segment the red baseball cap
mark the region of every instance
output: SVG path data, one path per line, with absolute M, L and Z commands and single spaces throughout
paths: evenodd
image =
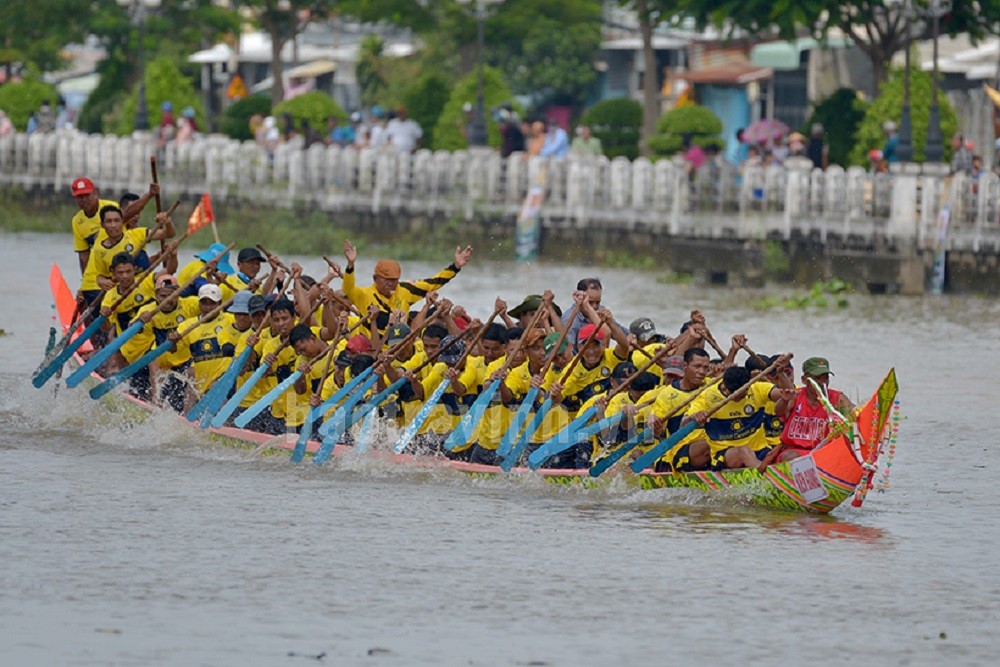
M 79 177 L 81 178 L 74 179 L 71 185 L 71 189 L 73 196 L 82 195 L 86 195 L 92 193 L 95 189 L 94 183 L 89 179 L 85 177 Z
M 579 329 L 577 341 L 584 341 L 589 338 L 597 326 L 593 324 L 588 324 Z M 595 337 L 595 339 L 604 340 L 606 336 L 604 330 L 599 330 Z
M 367 337 L 359 334 L 353 336 L 350 338 L 346 347 L 349 352 L 356 353 L 372 352 L 372 347 L 370 339 Z

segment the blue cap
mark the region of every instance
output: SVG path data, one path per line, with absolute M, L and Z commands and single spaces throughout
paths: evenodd
M 227 311 L 236 314 L 250 314 L 249 304 L 253 294 L 247 290 L 241 290 L 234 295 L 233 300 Z
M 227 274 L 232 274 L 236 272 L 229 263 L 229 253 L 226 249 L 226 246 L 220 243 L 213 243 L 205 250 L 199 253 L 194 256 L 206 262 L 212 261 L 221 254 L 222 257 L 217 265 L 219 270 Z

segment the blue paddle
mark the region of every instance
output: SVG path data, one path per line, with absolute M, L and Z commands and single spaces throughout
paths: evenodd
M 628 453 L 653 436 L 653 430 L 650 428 L 644 428 L 630 439 L 593 464 L 589 471 L 589 476 L 596 478 L 605 472 Z
M 307 419 L 311 418 L 311 422 L 319 418 L 343 400 L 353 407 L 375 383 L 381 377 L 374 373 L 374 365 L 361 372 L 322 404 L 311 410 Z M 340 430 L 336 434 L 331 434 L 331 430 L 346 423 L 347 413 L 340 406 L 330 419 L 326 420 L 318 429 L 318 433 L 324 437 L 319 448 L 313 458 L 314 463 L 318 465 L 323 463 L 327 460 L 340 437 L 346 429 Z M 308 437 L 303 440 L 300 433 L 300 438 L 297 442 L 291 460 L 296 463 L 300 462 L 305 454 Z
M 94 399 L 98 399 L 126 380 L 130 378 L 159 357 L 174 349 L 175 345 L 173 341 L 168 341 L 163 344 L 151 350 L 134 362 L 90 390 L 89 394 Z M 212 319 L 230 305 L 232 297 L 198 318 L 196 322 L 179 333 L 179 338 L 183 338 L 201 324 Z
M 444 442 L 444 446 L 448 451 L 452 451 L 457 447 L 466 443 L 492 402 L 494 396 L 500 385 L 500 380 L 489 381 L 455 429 Z
M 655 445 L 632 463 L 631 467 L 634 472 L 638 473 L 651 466 L 658 460 L 668 451 L 700 426 L 692 420 L 680 427 L 667 438 Z
M 67 387 L 75 388 L 95 370 L 109 359 L 129 340 L 142 330 L 145 323 L 137 318 L 120 334 L 93 355 L 89 359 L 66 378 Z
M 560 453 L 572 447 L 582 440 L 575 437 L 577 432 L 588 422 L 596 411 L 595 407 L 591 406 L 582 412 L 558 433 L 529 455 L 528 460 L 529 466 L 533 469 L 540 467 L 547 459 Z
M 36 388 L 40 388 L 54 375 L 61 370 L 63 366 L 83 344 L 93 336 L 108 319 L 103 316 L 98 316 L 81 332 L 79 336 L 70 342 L 49 362 L 32 377 L 32 385 Z
M 513 415 L 511 422 L 500 443 L 497 449 L 497 456 L 506 459 L 518 442 L 525 442 L 527 438 L 518 438 L 522 429 L 527 421 L 534 405 L 536 399 L 539 392 L 539 388 L 532 386 L 526 394 L 519 407 L 517 412 Z
M 322 429 L 324 436 L 320 448 L 314 458 L 314 463 L 321 464 L 326 461 L 335 446 L 354 422 L 350 420 L 351 411 L 377 381 L 380 376 L 374 373 L 350 396 L 339 406 L 331 419 L 324 423 Z
M 246 364 L 253 350 L 252 346 L 247 346 L 234 361 L 226 371 L 209 389 L 190 410 L 186 417 L 192 423 L 204 414 L 209 416 L 209 419 L 202 419 L 202 424 L 209 425 L 211 421 L 210 417 L 224 401 L 233 385 Z
M 238 408 L 240 404 L 250 393 L 256 385 L 267 373 L 270 369 L 271 365 L 268 363 L 262 362 L 258 367 L 247 379 L 244 383 L 215 414 L 211 421 L 211 427 L 216 428 L 221 428 L 232 414 Z
M 441 381 L 434 391 L 411 422 L 406 427 L 393 446 L 394 452 L 398 454 L 403 452 L 416 435 L 425 422 L 436 405 L 452 381 L 446 378 Z
M 64 352 L 67 346 L 72 342 L 74 335 L 87 318 L 100 304 L 105 293 L 103 289 L 94 300 L 70 325 L 61 339 L 57 342 L 50 340 L 50 344 L 46 348 L 45 357 L 32 374 L 33 383 L 49 366 L 53 364 L 60 353 Z M 61 368 L 72 353 L 57 366 L 57 370 Z M 50 375 L 35 387 L 40 388 L 51 375 Z M 90 335 L 85 339 L 81 340 L 80 345 L 82 345 L 84 340 L 89 339 Z M 55 369 L 51 373 L 55 375 Z M 78 349 L 79 345 L 74 350 Z

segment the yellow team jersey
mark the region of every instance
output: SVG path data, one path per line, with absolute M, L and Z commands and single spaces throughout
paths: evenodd
M 654 356 L 664 347 L 665 343 L 652 343 L 642 347 L 643 351 L 633 350 L 630 357 L 630 361 L 639 369 L 643 368 L 650 360 Z M 660 363 L 654 363 L 645 370 L 655 375 L 662 382 L 663 370 Z
M 276 361 L 272 364 L 270 372 L 257 385 L 267 383 L 264 393 L 276 387 L 281 382 L 288 378 L 297 368 L 298 356 L 292 345 L 283 345 L 284 341 L 279 337 L 273 337 L 264 344 L 262 358 L 269 354 L 276 354 Z M 298 401 L 294 391 L 290 388 L 271 403 L 271 414 L 276 418 L 284 420 L 289 407 L 294 408 Z M 313 334 L 318 338 L 320 331 L 318 327 L 309 327 Z
M 206 263 L 202 259 L 196 259 L 184 265 L 179 271 L 176 278 L 179 285 L 183 285 L 196 276 L 204 267 Z
M 74 251 L 83 252 L 91 249 L 106 234 L 100 225 L 100 210 L 106 206 L 118 206 L 115 201 L 100 199 L 94 215 L 88 217 L 81 209 L 74 215 L 71 222 L 74 240 Z M 81 290 L 95 290 L 99 288 L 93 275 L 88 281 L 84 271 L 84 279 L 81 283 Z
M 462 415 L 462 399 L 453 392 L 453 388 L 450 382 L 439 400 L 418 432 L 422 434 L 430 432 L 441 435 L 449 433 L 458 425 Z M 430 370 L 421 382 L 426 401 L 445 379 L 445 374 L 449 368 L 446 364 L 439 362 L 429 366 Z M 464 386 L 467 393 L 474 393 L 477 377 L 476 370 L 466 365 L 457 381 Z
M 688 391 L 680 388 L 680 378 L 667 385 L 658 387 L 642 398 L 646 398 L 650 393 L 655 394 L 655 400 L 649 413 L 661 421 L 690 399 L 701 387 Z M 685 437 L 662 456 L 661 460 L 669 462 L 673 460 L 675 454 L 682 447 L 705 437 L 704 432 L 701 428 L 695 428 L 689 435 Z M 667 419 L 663 436 L 665 438 L 679 429 L 684 416 L 689 411 L 685 409 Z M 711 384 L 714 380 L 706 377 L 701 386 Z M 706 393 L 713 390 L 709 389 L 704 392 Z
M 254 347 L 254 354 L 258 360 L 256 365 L 249 363 L 245 366 L 236 383 L 237 391 L 246 382 L 253 373 L 263 356 L 263 351 L 267 343 L 275 337 L 269 326 L 261 331 L 258 337 L 258 341 Z M 249 408 L 262 398 L 268 389 L 268 376 L 257 382 L 240 404 L 240 408 Z M 247 331 L 241 338 L 242 345 L 246 346 L 251 332 Z M 242 351 L 241 347 L 237 346 L 237 355 Z
M 234 319 L 232 314 L 223 312 L 210 321 L 199 323 L 184 339 L 190 352 L 197 392 L 202 393 L 223 374 L 232 361 L 232 355 L 241 333 L 233 325 Z M 179 327 L 182 331 L 197 323 L 197 317 L 183 322 Z
M 101 277 L 111 279 L 112 275 L 111 263 L 114 257 L 120 253 L 125 252 L 129 253 L 133 258 L 137 256 L 140 248 L 146 240 L 148 229 L 139 227 L 137 228 L 124 230 L 122 238 L 116 243 L 107 248 L 106 243 L 110 240 L 102 230 L 102 239 L 92 247 L 87 266 L 84 273 L 84 282 L 91 281 L 97 286 L 97 278 Z
M 478 443 L 482 448 L 493 451 L 497 449 L 506 431 L 509 427 L 512 416 L 511 410 L 502 402 L 499 389 L 493 395 L 490 405 L 485 411 L 469 440 L 464 447 L 456 448 L 456 451 L 460 451 Z M 486 366 L 483 372 L 483 379 L 484 387 L 487 378 L 501 368 L 507 358 L 503 356 Z
M 152 319 L 131 339 L 121 347 L 120 352 L 127 362 L 132 363 L 152 348 L 166 343 L 168 334 L 173 331 L 186 319 L 195 318 L 199 315 L 199 305 L 196 297 L 185 297 L 179 299 L 176 307 L 170 312 L 161 311 L 153 315 Z M 190 359 L 187 348 L 182 355 L 176 349 L 158 358 L 158 365 L 162 368 L 174 368 L 183 364 Z M 157 303 L 148 303 L 141 308 L 136 315 L 157 308 Z
M 128 327 L 139 310 L 147 304 L 155 300 L 155 287 L 153 275 L 149 274 L 139 284 L 128 297 L 114 308 L 108 318 L 114 324 L 116 335 L 120 335 L 124 329 Z M 102 309 L 106 308 L 111 309 L 122 295 L 118 286 L 104 294 L 101 305 Z
M 575 415 L 579 410 L 581 405 L 593 396 L 607 391 L 610 387 L 610 380 L 611 374 L 616 365 L 622 361 L 611 348 L 604 350 L 601 359 L 593 368 L 586 368 L 582 361 L 574 367 L 569 377 L 565 380 L 563 390 L 563 404 L 570 415 Z
M 703 429 L 713 457 L 727 448 L 746 445 L 755 451 L 768 447 L 764 430 L 765 410 L 773 384 L 761 381 L 752 385 L 746 395 L 740 400 L 727 403 L 709 419 Z M 685 414 L 691 415 L 704 410 L 709 410 L 726 399 L 717 385 L 706 390 L 694 400 Z
M 322 358 L 311 366 L 309 372 L 305 374 L 306 390 L 304 394 L 298 394 L 294 389 L 287 392 L 285 423 L 290 427 L 298 427 L 304 424 L 306 418 L 311 408 L 309 400 L 312 394 L 321 391 L 320 385 L 323 380 L 323 373 L 325 365 L 325 358 Z M 296 360 L 294 371 L 303 363 L 309 361 L 309 358 L 299 355 Z

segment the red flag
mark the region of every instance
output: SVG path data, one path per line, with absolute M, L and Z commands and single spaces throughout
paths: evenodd
M 214 215 L 211 204 L 210 196 L 204 193 L 201 199 L 189 218 L 188 225 L 188 234 L 191 235 L 202 228 L 214 222 Z

